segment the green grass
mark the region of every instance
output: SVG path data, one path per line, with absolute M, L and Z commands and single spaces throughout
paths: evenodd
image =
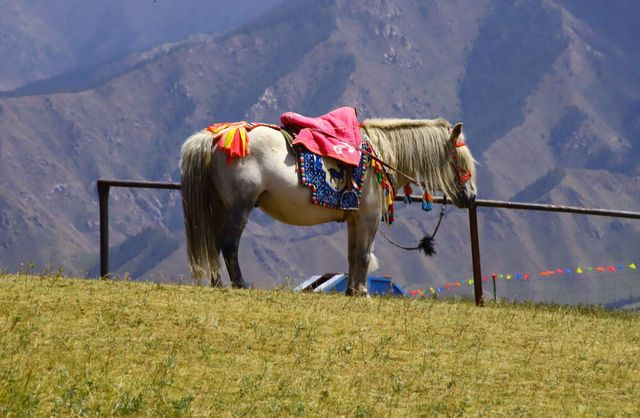
M 523 415 L 527 416 L 600 415 L 637 416 L 640 412 L 640 320 L 636 315 L 572 307 L 499 303 L 477 308 L 470 302 L 439 301 L 430 299 L 350 298 L 339 295 L 302 294 L 284 290 L 240 290 L 62 278 L 49 275 L 35 276 L 0 274 L 0 416 L 134 415 L 193 416 L 335 416 Z

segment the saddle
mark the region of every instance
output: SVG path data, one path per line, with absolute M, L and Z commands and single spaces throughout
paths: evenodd
M 298 153 L 298 166 L 302 183 L 310 187 L 312 191 L 312 202 L 322 206 L 342 210 L 358 210 L 363 177 L 366 169 L 366 162 L 359 150 L 363 141 L 355 109 L 351 107 L 342 107 L 319 117 L 312 118 L 292 112 L 284 113 L 281 117 L 282 129 L 289 132 L 295 137 L 293 144 Z
M 363 140 L 358 122 L 355 108 L 349 107 L 341 107 L 319 117 L 314 118 L 308 117 L 292 112 L 286 112 L 281 117 L 281 122 L 285 130 L 289 131 L 295 134 L 294 146 L 300 145 L 317 155 L 332 158 L 354 167 L 360 163 L 361 155 L 359 150 Z

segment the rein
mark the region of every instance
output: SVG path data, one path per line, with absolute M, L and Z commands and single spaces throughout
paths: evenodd
M 417 180 L 397 168 L 392 166 L 381 159 L 372 153 L 369 152 L 361 147 L 358 147 L 357 150 L 362 153 L 388 168 L 402 175 L 409 180 L 415 184 L 419 184 Z M 348 146 L 352 147 L 352 145 L 343 140 L 338 136 L 325 131 L 321 129 L 317 128 L 308 127 L 307 129 L 313 130 L 328 136 L 330 136 Z M 357 128 L 350 126 L 346 126 L 344 127 L 337 127 L 340 128 Z M 368 138 L 365 134 L 361 134 L 366 138 L 366 140 L 370 142 Z
M 416 184 L 419 184 L 417 180 L 400 170 L 399 169 L 392 166 L 381 159 L 375 155 L 367 151 L 360 147 L 359 146 L 358 150 L 367 156 L 373 159 L 377 162 L 394 171 L 402 175 L 406 178 L 412 182 Z M 370 141 L 367 136 L 367 139 L 370 143 Z

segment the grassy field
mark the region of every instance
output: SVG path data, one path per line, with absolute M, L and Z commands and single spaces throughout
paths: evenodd
M 471 303 L 427 299 L 349 298 L 339 295 L 302 294 L 284 290 L 239 290 L 4 274 L 0 276 L 0 416 L 134 415 L 237 416 L 351 416 L 518 415 L 522 416 L 595 415 L 640 416 L 640 317 L 636 315 L 569 307 L 503 303 L 490 303 L 479 309 Z

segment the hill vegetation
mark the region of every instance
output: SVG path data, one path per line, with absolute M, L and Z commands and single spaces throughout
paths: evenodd
M 283 289 L 273 291 L 216 289 L 202 287 L 60 278 L 58 273 L 35 276 L 0 274 L 0 414 L 5 416 L 138 415 L 248 416 L 285 415 L 335 416 L 462 415 L 607 415 L 632 416 L 640 414 L 640 352 L 640 323 L 635 315 L 594 309 L 528 304 L 492 303 L 477 309 L 472 303 L 409 298 L 349 298 L 339 295 L 296 293 Z

